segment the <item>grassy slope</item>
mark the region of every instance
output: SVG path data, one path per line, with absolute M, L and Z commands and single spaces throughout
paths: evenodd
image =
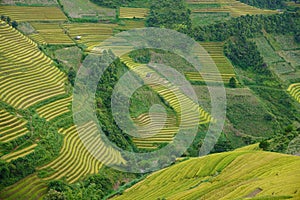
M 157 172 L 149 176 L 143 181 L 124 192 L 122 196 L 117 197 L 114 199 L 156 199 L 162 198 L 171 199 L 231 199 L 243 199 L 246 197 L 252 197 L 249 199 L 284 199 L 288 197 L 295 199 L 300 199 L 300 193 L 299 187 L 300 181 L 300 158 L 295 156 L 285 155 L 276 153 L 257 151 L 252 151 L 257 147 L 245 148 L 236 151 L 211 155 L 199 158 L 193 158 Z

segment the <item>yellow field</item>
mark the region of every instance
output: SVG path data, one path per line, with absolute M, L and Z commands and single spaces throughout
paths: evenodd
M 144 180 L 125 191 L 121 196 L 113 198 L 122 200 L 161 199 L 186 199 L 191 200 L 195 199 L 216 200 L 226 200 L 251 198 L 264 199 L 286 199 L 283 197 L 291 197 L 287 199 L 300 199 L 300 193 L 299 189 L 300 181 L 300 157 L 275 153 L 258 151 L 236 151 L 210 155 L 203 157 L 190 159 L 161 170 L 150 175 Z
M 14 29 L 4 23 L 0 23 L 0 64 L 1 68 L 0 75 L 0 99 L 18 109 L 25 109 L 37 103 L 54 96 L 65 93 L 64 85 L 66 78 L 63 72 L 59 71 L 52 63 L 52 60 L 44 55 L 38 48 L 36 44 L 26 37 Z
M 139 124 L 141 126 L 148 126 L 147 130 L 140 130 L 137 132 L 141 135 L 146 136 L 148 132 L 154 133 L 152 132 L 158 133 L 148 138 L 133 138 L 133 142 L 135 143 L 138 148 L 149 149 L 153 149 L 157 148 L 157 145 L 164 143 L 173 141 L 174 135 L 178 132 L 179 128 L 176 124 L 176 120 L 177 119 L 168 117 L 165 124 L 163 124 L 163 118 L 165 116 L 159 113 L 154 113 L 156 120 L 158 121 L 157 124 L 151 124 L 153 126 L 149 126 L 152 120 L 148 114 L 143 114 L 138 117 L 138 118 L 134 119 L 135 123 Z M 162 120 L 159 120 L 159 118 L 162 118 Z M 164 127 L 161 129 L 160 131 L 160 127 Z
M 71 23 L 73 24 L 63 24 L 63 27 L 67 30 L 69 35 L 70 35 L 74 40 L 76 36 L 81 36 L 80 40 L 76 40 L 77 43 L 83 44 L 87 46 L 88 47 L 88 51 L 94 49 L 92 48 L 100 44 L 101 42 L 110 37 L 113 35 L 113 29 L 118 25 L 114 24 L 102 24 L 98 23 L 92 24 L 84 23 L 86 24 L 75 23 Z
M 300 83 L 294 83 L 296 84 L 291 84 L 288 89 L 288 91 L 291 95 L 292 96 L 300 103 Z
M 74 125 L 68 129 L 61 131 L 64 136 L 64 144 L 61 150 L 59 157 L 50 163 L 38 169 L 42 169 L 51 168 L 56 171 L 50 176 L 45 178 L 45 180 L 61 179 L 61 178 L 65 177 L 68 182 L 72 183 L 76 181 L 80 178 L 89 174 L 94 174 L 99 172 L 97 171 L 101 168 L 102 164 L 87 150 L 78 134 L 76 127 Z M 104 144 L 92 137 L 92 134 L 96 133 L 97 127 L 92 123 L 90 123 L 80 127 L 86 134 L 86 139 L 89 144 L 91 148 L 98 148 L 99 154 L 101 154 L 102 148 Z M 114 153 L 113 149 L 102 153 L 103 158 L 107 160 L 108 162 L 117 164 L 125 162 L 119 153 Z M 98 145 L 101 143 L 100 149 Z
M 23 157 L 33 152 L 34 152 L 34 148 L 38 145 L 36 144 L 34 144 L 30 146 L 20 150 L 12 152 L 1 157 L 1 159 L 6 160 L 4 161 L 9 162 L 13 160 L 17 159 L 21 157 Z
M 70 108 L 72 99 L 72 97 L 67 98 L 61 99 L 45 105 L 37 109 L 37 114 L 38 112 L 39 116 L 44 118 L 48 121 L 49 121 L 63 114 L 70 112 Z
M 0 13 L 3 15 L 8 16 L 13 20 L 15 20 L 19 22 L 28 21 L 64 21 L 68 19 L 58 7 L 35 7 L 15 6 L 0 6 Z
M 123 18 L 130 18 L 128 19 L 137 18 L 142 18 L 142 19 L 146 17 L 149 11 L 148 9 L 142 8 L 134 8 L 120 7 L 120 16 L 118 17 Z
M 207 8 L 206 7 L 202 8 L 198 8 L 192 9 L 192 12 L 199 13 L 204 12 L 202 13 L 217 12 L 225 12 L 230 13 L 232 17 L 240 17 L 238 16 L 249 14 L 249 15 L 266 14 L 273 14 L 278 13 L 278 11 L 262 9 L 251 6 L 240 2 L 241 1 L 231 0 L 210 0 L 212 1 L 206 0 L 188 0 L 189 5 L 190 4 L 201 4 L 205 5 L 212 4 L 220 4 L 220 7 L 216 8 L 215 7 Z
M 9 113 L 4 110 L 0 110 L 0 120 L 1 118 L 0 125 L 0 142 L 4 142 L 2 143 L 8 142 L 17 138 L 24 135 L 29 132 L 27 128 L 26 127 L 27 121 L 26 121 L 15 116 Z
M 42 42 L 43 45 L 44 41 L 46 44 L 74 44 L 74 43 L 67 34 L 60 26 L 58 23 L 31 23 L 31 24 L 38 33 L 38 34 L 41 38 L 41 40 L 39 40 L 36 36 L 37 40 L 35 41 L 39 42 L 38 41 Z

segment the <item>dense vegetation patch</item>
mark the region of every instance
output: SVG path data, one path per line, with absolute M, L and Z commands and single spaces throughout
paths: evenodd
M 239 0 L 242 2 L 256 7 L 263 8 L 273 9 L 284 8 L 285 6 L 284 2 L 286 1 L 282 0 Z

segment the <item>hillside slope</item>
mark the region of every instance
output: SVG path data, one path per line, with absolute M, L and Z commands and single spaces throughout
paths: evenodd
M 139 183 L 127 190 L 121 195 L 113 199 L 202 199 L 209 200 L 232 199 L 300 199 L 300 157 L 268 152 L 256 151 L 249 151 L 241 149 L 236 151 L 211 155 L 199 158 L 193 158 L 157 172 L 150 175 L 143 181 Z

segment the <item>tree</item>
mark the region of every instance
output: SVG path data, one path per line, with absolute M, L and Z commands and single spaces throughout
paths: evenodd
M 2 15 L 1 14 L 1 19 L 2 21 L 6 21 L 6 16 Z
M 71 67 L 68 73 L 68 79 L 72 86 L 74 86 L 76 75 L 76 71 L 72 68 Z
M 295 41 L 298 43 L 300 43 L 300 34 L 296 34 L 295 37 Z
M 12 25 L 13 28 L 17 28 L 18 24 L 16 21 L 13 21 L 11 25 Z
M 11 19 L 12 18 L 8 17 L 7 16 L 6 21 L 9 25 L 11 21 Z
M 233 63 L 235 65 L 243 69 L 251 69 L 254 71 L 262 72 L 266 70 L 266 67 L 263 61 L 263 59 L 259 52 L 255 43 L 249 40 L 242 36 L 238 37 L 236 37 L 229 40 L 225 45 L 224 50 L 225 54 Z
M 270 143 L 266 140 L 264 140 L 259 143 L 259 148 L 260 148 L 266 151 L 266 149 L 267 151 L 270 145 Z
M 50 189 L 46 196 L 43 198 L 46 200 L 65 200 L 66 198 L 63 193 L 57 191 L 52 189 Z
M 150 12 L 146 20 L 146 22 L 147 26 L 152 27 L 160 27 L 179 30 L 186 29 L 190 29 L 191 27 L 191 21 L 190 16 L 191 12 L 186 6 L 185 2 L 182 0 L 154 0 L 151 5 L 150 8 Z
M 236 79 L 233 77 L 231 77 L 229 81 L 229 86 L 232 88 L 236 88 L 237 86 Z

